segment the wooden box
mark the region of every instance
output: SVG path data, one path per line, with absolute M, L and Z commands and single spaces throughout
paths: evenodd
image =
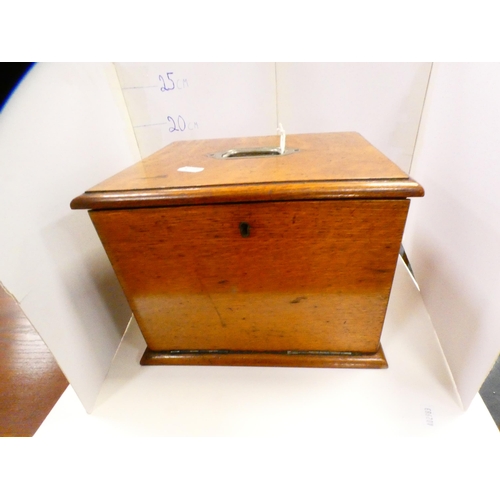
M 264 137 L 176 142 L 98 185 L 71 201 L 73 209 L 90 209 L 89 214 L 124 291 L 148 346 L 141 364 L 195 364 L 342 367 L 387 367 L 380 338 L 411 196 L 423 196 L 423 189 L 357 133 L 288 135 L 286 151 L 280 154 L 278 137 Z

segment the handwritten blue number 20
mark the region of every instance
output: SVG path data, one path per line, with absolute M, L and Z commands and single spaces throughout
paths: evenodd
M 180 131 L 184 131 L 186 128 L 186 123 L 183 117 L 179 115 L 177 121 L 177 123 L 171 116 L 167 116 L 167 121 L 171 123 L 172 125 L 173 126 L 169 127 L 169 132 Z

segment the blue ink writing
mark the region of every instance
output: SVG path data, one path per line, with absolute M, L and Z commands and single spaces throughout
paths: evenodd
M 163 85 L 161 86 L 160 90 L 163 92 L 167 91 L 174 90 L 175 86 L 175 84 L 171 78 L 170 79 L 170 75 L 173 75 L 173 72 L 167 72 L 166 75 L 167 75 L 167 79 L 169 82 L 168 87 L 162 75 L 159 75 L 159 78 Z
M 179 131 L 183 132 L 186 128 L 186 123 L 182 116 L 178 115 L 177 123 L 171 116 L 167 116 L 167 121 L 171 123 L 172 125 L 173 126 L 169 127 L 169 132 Z
M 198 129 L 199 127 L 197 122 L 187 122 L 180 114 L 176 119 L 169 115 L 167 116 L 167 120 L 170 125 L 169 132 L 183 132 L 187 129 L 192 130 Z
M 188 79 L 184 78 L 179 78 L 175 79 L 172 75 L 175 74 L 172 72 L 166 72 L 166 81 L 163 75 L 159 75 L 159 79 L 162 84 L 160 88 L 161 92 L 165 92 L 170 91 L 176 89 L 181 90 L 189 87 Z

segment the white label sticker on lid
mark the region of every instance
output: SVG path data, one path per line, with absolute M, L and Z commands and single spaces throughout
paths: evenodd
M 200 172 L 204 170 L 204 167 L 186 166 L 176 169 L 181 172 L 197 173 Z

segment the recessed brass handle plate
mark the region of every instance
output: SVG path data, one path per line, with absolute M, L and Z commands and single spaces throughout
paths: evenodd
M 226 160 L 227 159 L 234 159 L 258 157 L 266 157 L 283 156 L 293 154 L 299 152 L 299 149 L 290 148 L 286 149 L 282 153 L 279 147 L 258 147 L 256 148 L 240 148 L 230 149 L 226 151 L 218 152 L 209 154 L 208 156 L 213 158 Z

